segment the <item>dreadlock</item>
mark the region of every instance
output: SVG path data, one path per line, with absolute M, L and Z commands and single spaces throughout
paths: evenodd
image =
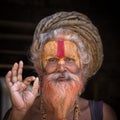
M 103 59 L 103 52 L 101 39 L 97 28 L 93 24 L 89 18 L 85 15 L 81 13 L 74 11 L 70 12 L 66 12 L 62 11 L 64 12 L 58 12 L 42 19 L 38 24 L 35 30 L 33 39 L 33 43 L 31 47 L 31 54 L 32 62 L 35 63 L 33 62 L 40 60 L 38 61 L 42 60 L 39 58 L 42 51 L 43 46 L 48 39 L 52 33 L 51 31 L 53 31 L 54 34 L 54 31 L 60 28 L 63 28 L 63 33 L 64 31 L 64 29 L 70 30 L 77 34 L 79 39 L 74 40 L 79 49 L 80 57 L 83 58 L 86 56 L 88 62 L 85 63 L 85 59 L 84 58 L 82 63 L 86 65 L 87 70 L 85 71 L 86 75 L 86 78 L 88 78 L 95 74 L 99 69 L 101 66 Z M 82 49 L 83 47 L 84 49 L 84 50 Z M 83 53 L 81 52 L 84 51 Z

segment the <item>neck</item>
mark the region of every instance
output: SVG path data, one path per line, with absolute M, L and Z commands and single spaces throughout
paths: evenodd
M 80 113 L 79 109 L 80 109 L 78 106 L 78 97 L 74 102 L 73 104 L 72 102 L 70 109 L 68 109 L 66 110 L 63 105 L 63 109 L 59 108 L 59 106 L 55 108 L 57 109 L 50 108 L 50 106 L 47 106 L 49 105 L 45 103 L 42 99 L 41 97 L 41 105 L 42 103 L 41 108 L 42 114 L 45 114 L 41 116 L 44 116 L 44 118 L 46 117 L 46 119 L 44 119 L 45 120 L 47 119 L 52 120 L 78 120 L 79 113 Z

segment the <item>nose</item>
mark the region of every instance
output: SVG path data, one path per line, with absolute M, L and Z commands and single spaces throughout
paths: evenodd
M 66 69 L 65 65 L 65 61 L 62 59 L 58 61 L 57 72 L 64 72 Z

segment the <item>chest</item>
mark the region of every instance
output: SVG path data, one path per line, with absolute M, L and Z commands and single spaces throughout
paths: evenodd
M 24 118 L 24 120 L 54 120 L 53 118 L 49 118 L 49 117 L 47 119 L 44 119 L 44 115 L 43 116 L 40 116 L 41 114 L 39 110 L 37 110 L 33 112 L 33 111 L 29 112 L 28 114 L 26 114 L 25 118 Z M 88 108 L 86 110 L 81 111 L 80 115 L 78 120 L 93 120 L 91 119 L 90 109 Z M 73 114 L 70 114 L 70 116 L 66 120 L 75 120 L 73 118 L 74 115 Z M 56 119 L 55 120 L 56 120 Z
M 77 120 L 102 120 L 102 108 L 103 110 L 102 106 L 102 102 L 95 102 L 91 101 L 89 105 L 85 107 L 83 108 L 85 109 L 81 109 L 80 112 L 79 119 Z M 40 109 L 31 109 L 26 115 L 24 119 L 25 120 L 53 120 L 55 119 L 50 119 L 48 115 L 47 118 L 48 119 L 43 119 L 44 117 L 44 115 L 41 116 L 41 114 Z M 66 120 L 75 120 L 73 118 L 74 114 L 72 112 Z

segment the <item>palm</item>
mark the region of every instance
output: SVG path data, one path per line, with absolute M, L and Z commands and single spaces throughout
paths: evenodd
M 19 67 L 16 63 L 16 66 L 14 63 L 14 65 L 11 72 L 8 72 L 7 76 L 6 74 L 6 82 L 10 92 L 12 103 L 14 108 L 18 109 L 19 110 L 28 110 L 29 108 L 33 103 L 37 95 L 38 87 L 39 87 L 38 84 L 38 79 L 32 76 L 31 77 L 27 77 L 23 82 L 22 79 L 22 65 L 23 67 L 22 63 L 20 64 L 19 62 Z M 32 89 L 30 90 L 27 89 L 28 85 L 32 82 L 30 81 L 34 81 L 34 83 Z

